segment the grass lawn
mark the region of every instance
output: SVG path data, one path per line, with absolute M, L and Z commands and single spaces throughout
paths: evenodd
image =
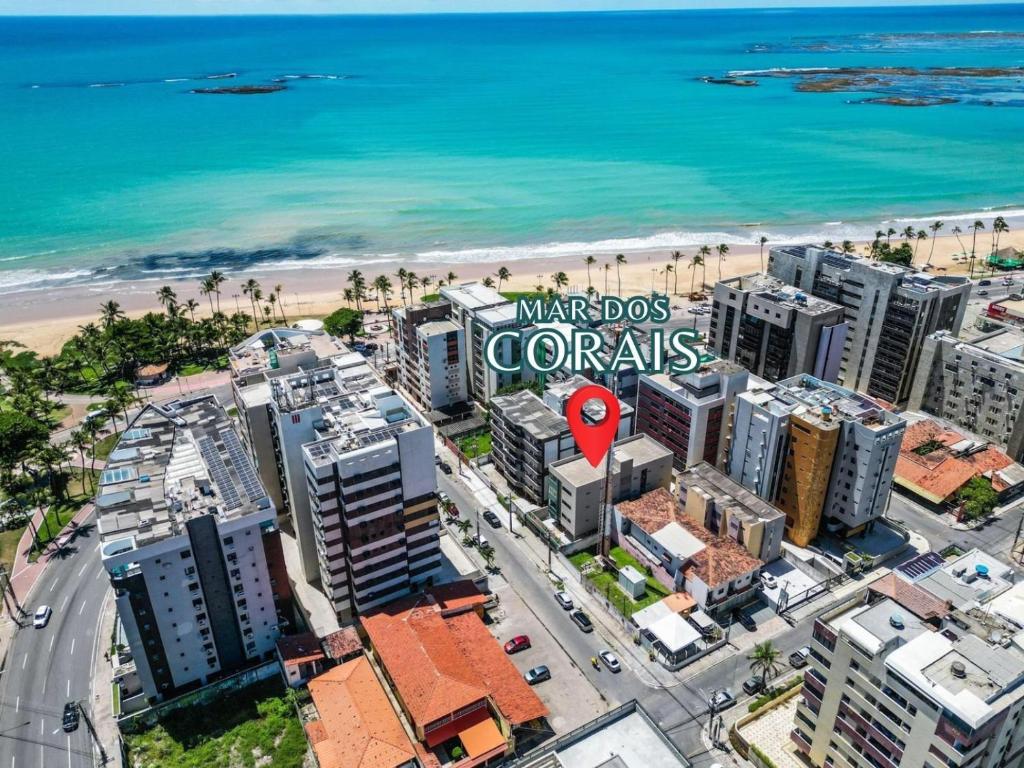
M 58 501 L 50 505 L 46 513 L 45 522 L 40 525 L 37 531 L 36 547 L 29 556 L 29 560 L 33 562 L 38 558 L 39 553 L 45 550 L 47 544 L 59 537 L 61 532 L 74 516 L 92 497 L 87 480 L 80 475 L 76 475 L 69 483 L 68 488 L 69 499 Z M 93 482 L 97 481 L 99 473 L 94 473 Z
M 489 431 L 458 438 L 456 442 L 461 451 L 469 458 L 473 458 L 490 452 L 491 448 L 491 435 Z
M 600 593 L 606 596 L 624 616 L 628 616 L 662 599 L 672 593 L 665 586 L 652 577 L 648 577 L 645 595 L 640 600 L 634 600 L 623 592 L 618 585 L 617 576 L 613 573 L 602 571 L 588 576 Z M 630 564 L 643 574 L 645 568 L 627 552 L 619 547 L 613 547 L 609 553 L 612 559 L 620 569 Z M 595 557 L 585 551 L 570 556 L 570 562 L 579 570 Z
M 116 445 L 120 435 L 119 433 L 114 433 L 99 440 L 95 445 L 94 453 L 96 457 L 105 461 L 113 450 Z
M 26 526 L 1 532 L 0 533 L 0 562 L 5 568 L 9 575 L 11 572 L 19 541 Z
M 125 736 L 129 767 L 134 768 L 242 768 L 301 768 L 307 749 L 307 742 L 294 708 L 285 695 L 282 683 L 275 678 L 238 692 L 229 693 L 207 704 L 185 707 L 172 713 L 147 732 Z

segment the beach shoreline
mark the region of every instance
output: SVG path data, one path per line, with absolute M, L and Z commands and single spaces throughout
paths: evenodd
M 526 258 L 502 262 L 376 262 L 360 269 L 369 286 L 377 275 L 387 274 L 395 286 L 389 305 L 402 304 L 395 273 L 403 267 L 434 280 L 425 293 L 436 293 L 436 281 L 454 272 L 458 282 L 495 278 L 499 267 L 507 267 L 513 276 L 501 286 L 503 290 L 523 291 L 552 285 L 551 274 L 563 270 L 569 278 L 568 291 L 584 291 L 589 281 L 584 260 L 589 254 L 597 260 L 590 268 L 590 283 L 600 292 L 614 293 L 624 295 L 647 294 L 666 290 L 666 264 L 678 268 L 678 294 L 685 297 L 691 285 L 700 286 L 701 276 L 688 267 L 696 248 L 681 249 L 685 256 L 674 264 L 669 249 L 623 250 L 627 263 L 616 268 L 615 255 L 605 251 L 540 258 Z M 199 302 L 196 318 L 210 315 L 210 300 L 200 294 L 198 278 L 173 279 L 165 278 L 105 285 L 67 286 L 5 294 L 0 305 L 0 339 L 13 340 L 40 354 L 54 354 L 86 323 L 96 321 L 101 303 L 116 300 L 128 316 L 137 317 L 149 311 L 162 311 L 155 292 L 165 284 L 175 290 L 181 304 L 191 298 Z M 229 275 L 220 297 L 222 312 L 251 311 L 248 297 L 241 294 L 241 283 L 250 278 L 258 280 L 266 294 L 276 285 L 282 285 L 281 304 L 289 323 L 301 318 L 322 316 L 345 305 L 343 298 L 347 274 L 356 267 L 301 269 L 260 270 L 256 268 Z M 772 243 L 767 243 L 762 253 L 758 245 L 731 245 L 720 266 L 723 279 L 762 270 Z M 966 275 L 969 267 L 952 259 L 963 251 L 955 236 L 946 233 L 934 240 L 933 274 Z M 711 287 L 719 278 L 719 260 L 712 243 L 704 268 L 705 283 Z M 1024 251 L 1024 232 L 1012 231 L 1001 236 L 1000 247 L 1012 246 Z M 931 239 L 920 242 L 914 266 L 923 266 L 933 248 Z M 987 229 L 978 235 L 978 253 L 987 252 L 992 239 Z M 667 273 L 668 293 L 675 293 L 677 276 Z M 970 236 L 961 233 L 960 240 L 970 253 Z M 864 254 L 867 243 L 857 242 L 857 253 Z M 417 301 L 425 291 L 418 287 L 415 292 Z

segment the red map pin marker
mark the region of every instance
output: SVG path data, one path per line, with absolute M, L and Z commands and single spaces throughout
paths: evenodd
M 590 464 L 596 468 L 607 453 L 618 431 L 620 415 L 619 401 L 608 389 L 597 385 L 587 385 L 578 390 L 569 398 L 566 408 L 566 418 L 576 443 Z M 586 403 L 594 399 L 600 400 L 605 405 L 605 416 L 601 421 L 594 423 L 584 421 L 583 408 Z

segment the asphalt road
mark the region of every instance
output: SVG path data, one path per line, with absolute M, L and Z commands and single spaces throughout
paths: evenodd
M 68 701 L 80 701 L 87 710 L 90 704 L 94 653 L 100 653 L 110 639 L 96 637 L 102 604 L 109 590 L 109 583 L 101 566 L 94 518 L 90 519 L 79 528 L 79 534 L 66 550 L 64 557 L 51 561 L 34 588 L 30 603 L 24 605 L 29 614 L 13 639 L 0 680 L 0 768 L 81 768 L 98 765 L 84 717 L 76 731 L 66 735 L 62 729 L 63 706 Z M 31 613 L 41 604 L 52 606 L 53 615 L 47 627 L 39 629 L 32 628 Z
M 742 682 L 750 676 L 749 663 L 742 653 L 723 653 L 721 662 L 684 681 L 665 687 L 656 686 L 648 675 L 641 677 L 634 671 L 635 661 L 619 649 L 618 641 L 603 636 L 600 625 L 593 634 L 580 631 L 554 599 L 554 587 L 542 569 L 517 543 L 505 524 L 501 529 L 494 529 L 480 518 L 480 530 L 496 552 L 495 562 L 501 575 L 534 613 L 556 642 L 582 673 L 608 701 L 609 708 L 636 698 L 668 734 L 673 743 L 697 766 L 711 765 L 717 759 L 707 751 L 701 738 L 701 727 L 707 723 L 708 711 L 707 701 L 712 691 L 729 688 L 743 706 Z M 473 522 L 475 532 L 477 504 L 468 489 L 456 480 L 457 476 L 438 473 L 439 490 L 448 494 L 460 510 L 461 516 Z M 794 650 L 808 643 L 814 618 L 809 618 L 771 638 L 783 660 Z M 602 648 L 609 648 L 619 656 L 624 668 L 619 674 L 593 669 L 588 661 Z M 732 631 L 745 632 L 736 626 Z M 571 690 L 562 694 L 572 696 Z

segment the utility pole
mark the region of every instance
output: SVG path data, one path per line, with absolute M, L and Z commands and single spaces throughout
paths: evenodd
M 1018 564 L 1024 563 L 1024 542 L 1021 541 L 1022 533 L 1022 528 L 1024 528 L 1024 515 L 1019 520 L 1013 543 L 1011 550 L 1011 556 L 1015 559 Z
M 105 765 L 109 760 L 102 742 L 97 733 L 85 707 L 79 702 L 75 702 L 78 709 L 96 746 L 99 749 L 101 765 Z

